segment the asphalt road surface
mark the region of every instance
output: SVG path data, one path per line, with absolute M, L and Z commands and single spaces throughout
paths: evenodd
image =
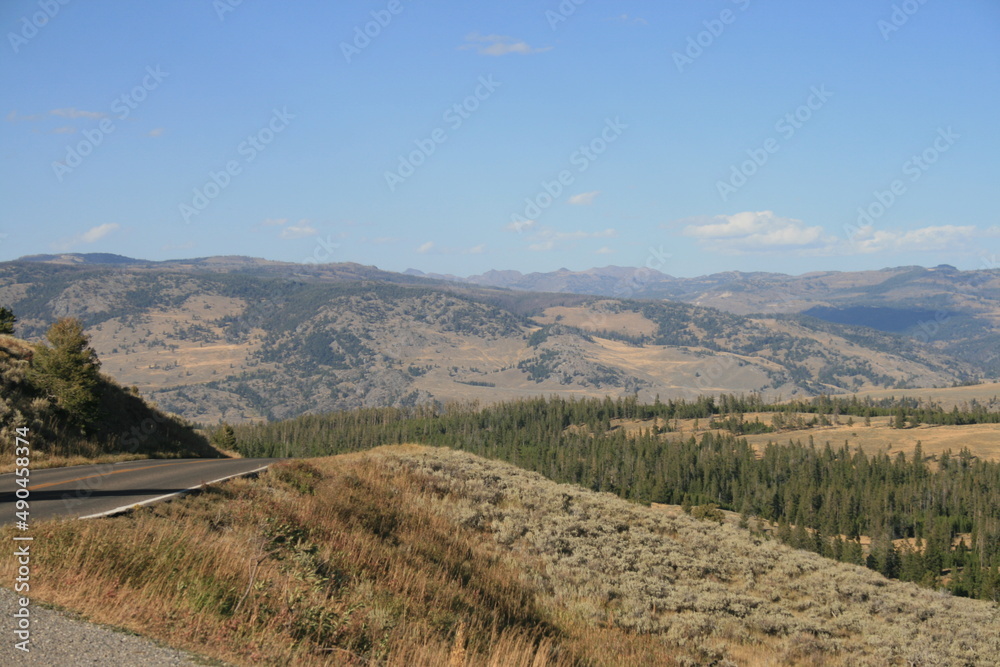
M 31 522 L 61 517 L 70 518 L 84 518 L 115 513 L 139 504 L 149 504 L 184 491 L 198 488 L 204 484 L 260 470 L 281 459 L 149 459 L 118 463 L 31 470 L 28 501 Z M 15 522 L 16 480 L 14 473 L 0 475 L 0 525 Z

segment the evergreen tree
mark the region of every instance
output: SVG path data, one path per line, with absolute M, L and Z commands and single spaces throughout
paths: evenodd
M 841 559 L 845 562 L 860 565 L 864 564 L 864 557 L 862 545 L 856 540 L 847 540 L 844 545 Z
M 100 363 L 95 352 L 89 345 L 89 340 L 84 333 L 82 324 L 76 318 L 62 318 L 51 326 L 47 333 L 47 338 L 51 346 L 41 345 L 36 347 L 30 373 L 33 383 L 54 399 L 78 425 L 86 427 L 91 425 L 99 418 L 99 398 L 97 394 Z
M 223 422 L 214 434 L 214 441 L 217 446 L 225 450 L 234 451 L 237 443 L 234 429 L 229 423 Z
M 0 307 L 0 334 L 14 334 L 14 325 L 17 320 L 13 312 L 9 309 L 5 307 Z

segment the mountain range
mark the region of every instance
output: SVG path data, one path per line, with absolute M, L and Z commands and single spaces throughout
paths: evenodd
M 356 407 L 476 400 L 490 402 L 540 394 L 590 396 L 638 394 L 641 400 L 724 392 L 758 392 L 774 398 L 896 387 L 949 385 L 1000 376 L 1000 270 L 959 271 L 951 267 L 904 267 L 862 272 L 827 272 L 798 275 L 729 272 L 696 278 L 676 278 L 652 270 L 617 267 L 529 274 L 497 270 L 466 278 L 416 272 L 396 273 L 351 263 L 308 265 L 234 256 L 153 262 L 106 254 L 35 255 L 0 264 L 0 303 L 15 310 L 21 338 L 38 338 L 59 316 L 79 317 L 109 374 L 122 384 L 134 386 L 166 409 L 198 422 L 245 421 Z

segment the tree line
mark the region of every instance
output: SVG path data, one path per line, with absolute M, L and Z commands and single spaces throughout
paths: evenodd
M 660 418 L 715 416 L 725 409 L 767 410 L 756 398 L 724 397 L 641 405 L 634 398 L 570 400 L 554 397 L 480 407 L 474 404 L 447 407 L 379 408 L 303 416 L 279 422 L 236 426 L 236 448 L 246 456 L 317 456 L 362 450 L 386 444 L 418 443 L 450 447 L 509 462 L 560 481 L 613 493 L 634 501 L 701 506 L 712 504 L 741 514 L 743 525 L 772 522 L 778 538 L 792 545 L 876 569 L 887 576 L 937 587 L 946 586 L 955 594 L 1000 601 L 1000 464 L 975 458 L 967 449 L 930 461 L 918 447 L 912 456 L 868 453 L 848 445 L 815 444 L 810 436 L 807 442 L 769 443 L 759 454 L 743 439 L 729 433 L 682 437 L 651 428 L 632 435 L 611 427 L 613 418 Z M 818 410 L 840 409 L 843 414 L 893 414 L 900 406 L 853 399 L 821 399 L 812 406 Z M 960 411 L 960 418 L 994 422 L 996 413 L 971 415 Z M 867 556 L 861 547 L 862 535 L 873 539 Z M 893 542 L 909 537 L 912 547 Z

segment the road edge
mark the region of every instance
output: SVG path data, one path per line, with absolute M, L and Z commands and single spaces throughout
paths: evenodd
M 102 518 L 126 513 L 131 511 L 136 508 L 159 502 L 190 493 L 197 492 L 207 485 L 214 484 L 238 477 L 245 477 L 258 474 L 263 471 L 268 469 L 271 464 L 267 464 L 259 468 L 249 471 L 234 474 L 210 481 L 201 483 L 192 487 L 153 498 L 144 500 L 140 502 L 121 506 L 104 512 L 78 517 L 76 518 L 80 520 Z

